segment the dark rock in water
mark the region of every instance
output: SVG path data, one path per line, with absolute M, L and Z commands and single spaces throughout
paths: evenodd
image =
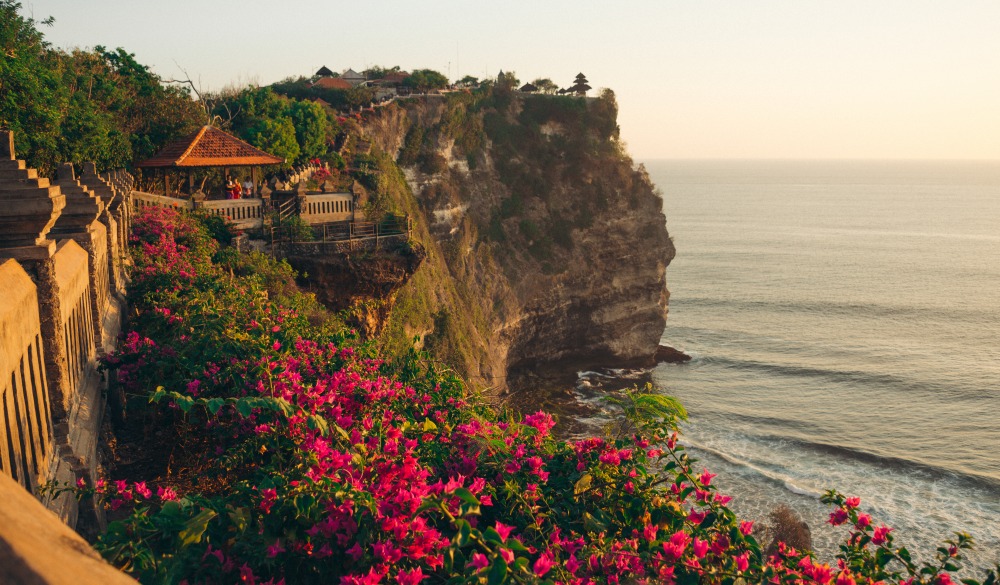
M 654 358 L 657 363 L 682 363 L 690 361 L 692 357 L 672 347 L 664 345 L 659 345 L 654 355 Z

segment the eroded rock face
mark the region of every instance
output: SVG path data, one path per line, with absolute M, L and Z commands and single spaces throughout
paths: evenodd
M 318 301 L 330 310 L 337 311 L 351 309 L 352 323 L 364 339 L 374 338 L 384 327 L 394 305 L 397 293 L 419 267 L 426 255 L 422 247 L 406 245 L 386 250 L 331 254 L 307 254 L 301 253 L 285 256 L 289 263 L 301 274 L 307 275 L 300 284 L 307 290 L 315 294 Z
M 660 198 L 642 167 L 636 168 L 619 143 L 613 97 L 583 101 L 545 96 L 480 101 L 461 96 L 385 108 L 364 126 L 369 140 L 400 162 L 419 207 L 419 221 L 431 237 L 428 270 L 438 269 L 439 291 L 404 290 L 403 294 L 421 294 L 466 319 L 469 343 L 479 343 L 484 350 L 464 364 L 451 362 L 476 384 L 491 389 L 515 389 L 522 373 L 555 368 L 651 366 L 665 324 L 668 295 L 664 271 L 676 252 L 668 235 Z M 441 335 L 432 325 L 424 325 L 429 335 Z

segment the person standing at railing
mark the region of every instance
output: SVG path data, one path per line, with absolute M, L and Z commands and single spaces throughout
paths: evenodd
M 244 197 L 249 198 L 253 198 L 254 187 L 253 182 L 248 178 L 243 182 L 242 189 L 242 193 Z

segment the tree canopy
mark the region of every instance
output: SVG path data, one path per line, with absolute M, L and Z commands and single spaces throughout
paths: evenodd
M 21 16 L 21 3 L 8 0 L 0 0 L 0 124 L 14 131 L 17 151 L 44 174 L 51 174 L 60 162 L 95 161 L 100 169 L 128 166 L 151 155 L 168 141 L 190 132 L 206 122 L 204 112 L 184 88 L 168 85 L 123 49 L 108 50 L 100 45 L 91 50 L 65 51 L 51 48 L 38 26 L 52 25 L 52 18 L 39 21 Z
M 413 70 L 412 74 L 403 81 L 403 85 L 411 88 L 418 92 L 424 92 L 435 89 L 442 89 L 448 87 L 448 79 L 442 74 L 436 71 L 428 69 Z

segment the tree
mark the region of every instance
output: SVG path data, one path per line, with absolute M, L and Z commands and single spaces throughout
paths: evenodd
M 410 76 L 403 80 L 403 85 L 411 88 L 417 92 L 422 93 L 435 89 L 442 89 L 448 86 L 448 79 L 442 74 L 436 71 L 428 69 L 421 69 L 419 70 L 414 70 Z
M 460 85 L 468 87 L 475 86 L 479 84 L 479 80 L 475 77 L 470 75 L 466 75 L 456 83 Z
M 56 163 L 54 153 L 58 142 L 57 127 L 65 101 L 56 72 L 50 61 L 48 47 L 41 32 L 37 31 L 35 19 L 20 17 L 21 3 L 8 0 L 0 0 L 0 49 L 2 56 L 0 63 L 0 124 L 15 132 L 15 149 L 24 154 L 31 164 L 44 172 L 53 170 Z M 50 25 L 55 21 L 49 17 L 39 24 Z
M 128 166 L 137 160 L 150 156 L 168 141 L 191 131 L 206 120 L 199 106 L 182 88 L 164 86 L 162 80 L 136 61 L 133 55 L 120 48 L 110 52 L 99 46 L 89 51 L 75 50 L 68 52 L 51 49 L 37 28 L 38 24 L 52 24 L 52 18 L 40 22 L 19 16 L 20 2 L 0 0 L 0 124 L 15 131 L 16 150 L 44 175 L 50 175 L 60 162 L 95 161 L 100 169 Z
M 559 87 L 549 78 L 538 78 L 531 83 L 538 88 L 540 93 L 554 95 L 558 91 Z
M 329 126 L 326 113 L 321 105 L 307 101 L 292 101 L 289 105 L 288 111 L 295 130 L 296 139 L 300 148 L 299 159 L 313 159 L 326 154 L 327 148 L 327 132 Z
M 299 158 L 300 150 L 296 137 L 295 128 L 290 118 L 281 117 L 276 119 L 264 118 L 258 118 L 252 121 L 243 134 L 247 142 L 264 151 L 285 159 L 287 164 Z
M 362 72 L 365 76 L 366 79 L 371 80 L 383 79 L 387 74 L 400 71 L 401 67 L 397 65 L 391 68 L 386 68 L 376 65 L 374 65 Z
M 517 88 L 521 83 L 514 72 L 505 72 L 501 71 L 498 75 L 496 88 L 502 90 L 511 91 Z

